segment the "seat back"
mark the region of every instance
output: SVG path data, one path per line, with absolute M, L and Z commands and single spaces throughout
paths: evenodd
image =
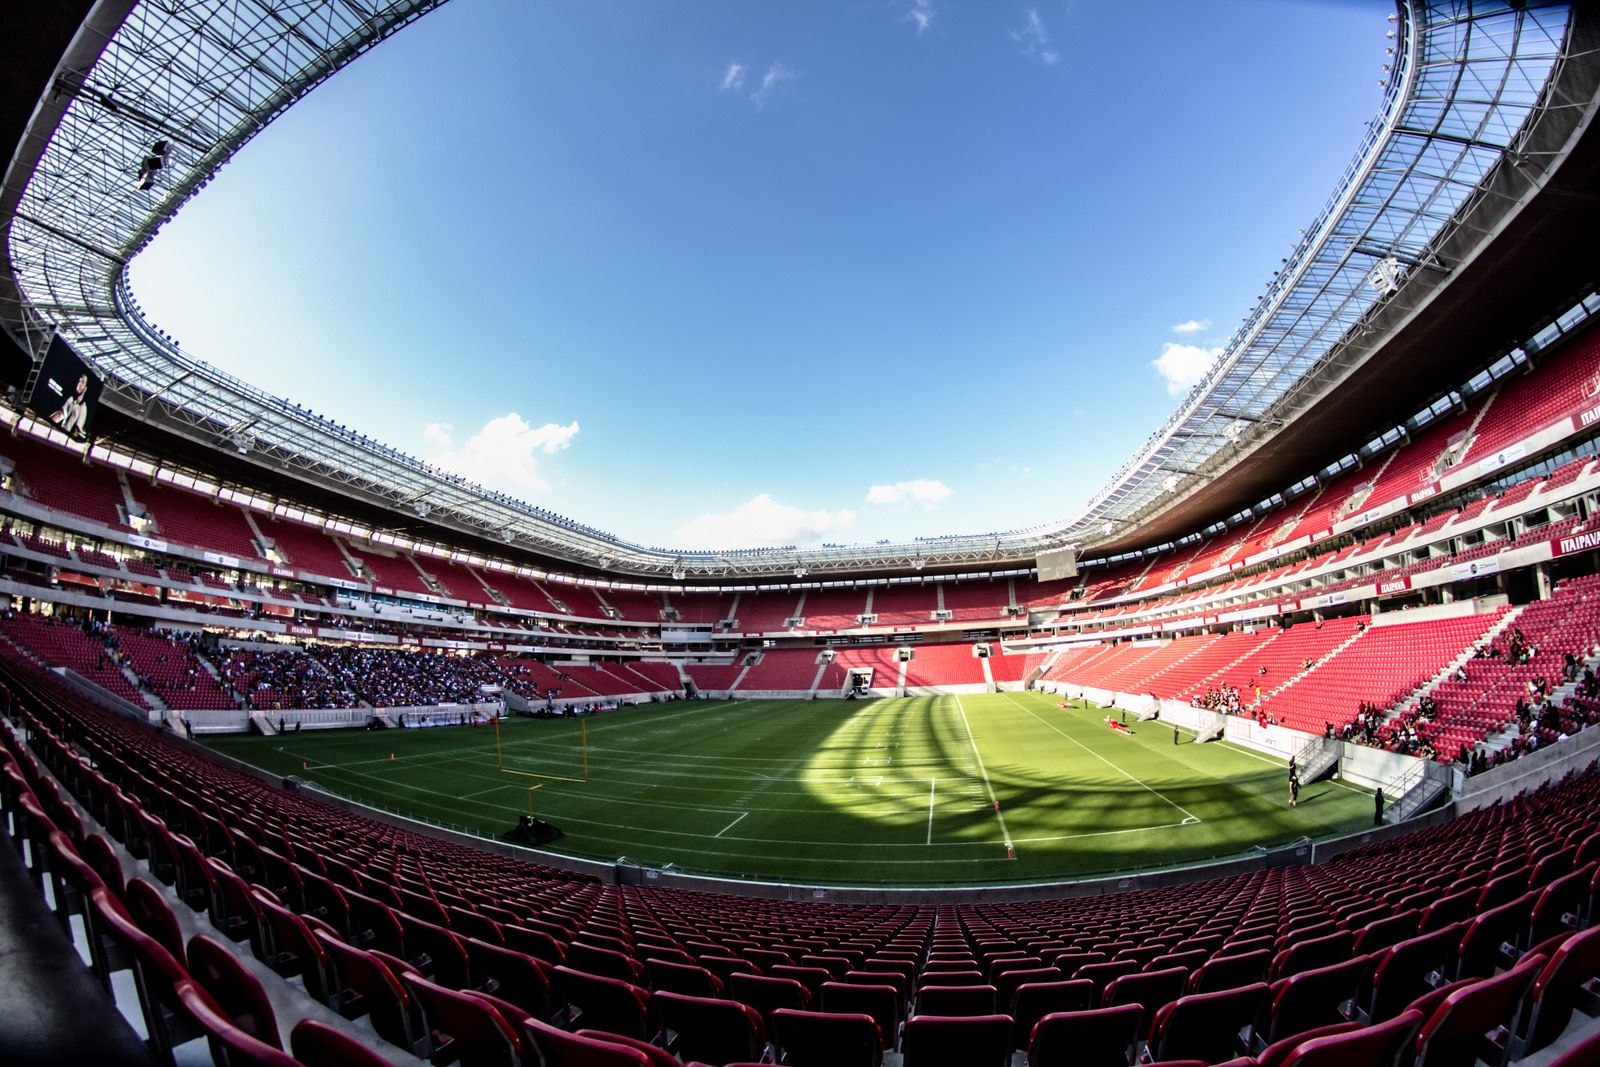
M 1139 961 L 1123 959 L 1082 965 L 1073 973 L 1073 977 L 1092 981 L 1096 986 L 1097 996 L 1102 996 L 1112 981 L 1121 976 L 1138 973 L 1140 966 Z
M 1263 981 L 1275 956 L 1271 949 L 1259 949 L 1250 952 L 1233 955 L 1214 957 L 1204 962 L 1190 976 L 1185 990 L 1189 993 L 1206 993 L 1246 986 Z
M 469 958 L 473 988 L 490 993 L 514 1003 L 525 1013 L 541 1019 L 549 1018 L 553 1011 L 549 976 L 545 966 L 527 954 L 497 944 L 466 937 L 463 942 Z
M 248 884 L 222 860 L 212 856 L 206 858 L 211 894 L 208 912 L 212 925 L 230 940 L 237 942 L 249 940 L 258 957 L 265 957 L 260 934 L 261 919 Z
M 1061 981 L 1066 977 L 1054 966 L 1011 969 L 1000 972 L 993 983 L 995 987 L 997 1010 L 1003 1012 L 1009 1011 L 1016 989 L 1023 985 Z
M 188 969 L 192 978 L 239 1028 L 279 1050 L 283 1047 L 272 1005 L 262 984 L 224 944 L 207 934 L 196 934 L 189 942 L 187 950 Z
M 152 883 L 141 875 L 127 881 L 124 888 L 123 903 L 130 916 L 139 924 L 140 928 L 152 936 L 177 959 L 183 959 L 185 954 L 184 939 L 181 927 L 164 894 Z
M 1546 1047 L 1564 1032 L 1571 1020 L 1578 993 L 1585 984 L 1600 977 L 1600 927 L 1592 927 L 1563 942 L 1534 979 L 1529 992 L 1527 1020 L 1523 1033 L 1524 1054 L 1536 1052 Z
M 1502 945 L 1517 944 L 1526 933 L 1531 910 L 1538 897 L 1538 891 L 1530 891 L 1481 911 L 1470 920 L 1457 949 L 1457 963 L 1452 977 L 1465 978 L 1489 977 L 1498 970 L 1502 961 Z
M 1292 1051 L 1299 1045 L 1315 1038 L 1338 1035 L 1362 1029 L 1365 1024 L 1355 1021 L 1350 1021 L 1317 1028 L 1282 1040 L 1264 1048 L 1255 1056 L 1255 1067 L 1281 1067 Z
M 366 1014 L 379 1036 L 409 1051 L 414 1051 L 423 1045 L 420 1020 L 411 995 L 385 964 L 371 953 L 347 944 L 324 929 L 313 929 L 313 935 L 329 958 L 336 980 L 337 1009 L 348 1019 Z
M 1265 1040 L 1270 1044 L 1299 1033 L 1347 1020 L 1339 1010 L 1343 1002 L 1353 999 L 1371 963 L 1370 957 L 1361 956 L 1336 964 L 1302 972 L 1280 980 L 1271 986 L 1271 1016 Z
M 772 1012 L 772 1031 L 775 1042 L 783 1054 L 783 1062 L 794 1067 L 878 1067 L 882 1060 L 882 1051 L 892 1043 L 892 1034 L 885 1038 L 873 1016 L 857 1013 L 825 1013 L 779 1008 Z
M 400 975 L 400 980 L 420 1006 L 424 1019 L 432 1056 L 436 1063 L 456 1062 L 465 1067 L 520 1067 L 523 1051 L 521 1038 L 510 1022 L 486 999 L 473 993 L 451 989 L 412 973 Z
M 87 908 L 87 897 L 91 889 L 105 885 L 95 871 L 83 858 L 67 835 L 58 830 L 51 830 L 46 837 L 47 865 L 55 901 L 55 914 L 66 930 L 71 931 L 70 915 L 85 915 Z
M 267 1043 L 233 1022 L 195 982 L 187 981 L 177 985 L 176 992 L 185 1013 L 206 1036 L 213 1062 L 224 1067 L 297 1067 L 297 1062 L 274 1043 Z
M 1010 1040 L 1011 1019 L 1006 1015 L 990 1015 L 953 1017 L 921 1015 L 911 1018 L 906 1024 L 902 1040 L 903 1067 L 1006 1067 L 1011 1057 Z
M 678 1034 L 678 1056 L 685 1061 L 696 1060 L 717 1064 L 738 1060 L 756 1061 L 761 1059 L 766 1043 L 765 1028 L 760 1011 L 733 1000 L 700 997 L 662 991 L 655 996 L 654 1003 L 664 1027 Z
M 702 966 L 651 959 L 644 962 L 651 988 L 656 991 L 669 991 L 704 997 L 721 997 L 725 991 L 722 980 Z
M 568 945 L 564 964 L 570 968 L 643 986 L 647 979 L 645 965 L 636 959 L 619 951 L 580 942 L 575 942 Z
M 1366 1010 L 1371 1021 L 1380 1022 L 1399 1014 L 1412 1000 L 1431 989 L 1427 976 L 1436 971 L 1445 972 L 1454 961 L 1454 955 L 1467 928 L 1463 925 L 1449 926 L 1399 942 L 1383 952 L 1376 963 L 1370 984 L 1370 995 L 1367 999 Z
M 1416 932 L 1420 922 L 1420 913 L 1413 909 L 1408 909 L 1387 917 L 1373 920 L 1357 931 L 1352 951 L 1356 954 L 1370 954 L 1390 946 Z
M 924 984 L 916 991 L 914 1014 L 946 1016 L 973 1016 L 994 1014 L 996 1009 L 996 991 L 993 985 L 936 985 Z
M 1200 1059 L 1216 1063 L 1240 1053 L 1240 1032 L 1253 1024 L 1269 990 L 1265 982 L 1258 982 L 1250 985 L 1208 993 L 1189 994 L 1166 1005 L 1158 1011 L 1152 1041 L 1153 1052 L 1157 1060 Z
M 1339 932 L 1309 939 L 1289 946 L 1275 956 L 1268 970 L 1268 981 L 1274 981 L 1309 970 L 1330 966 L 1351 959 L 1354 935 L 1348 931 Z
M 1450 993 L 1423 1024 L 1417 1038 L 1416 1067 L 1470 1067 L 1481 1057 L 1492 1063 L 1504 1062 L 1504 1052 L 1493 1047 L 1484 1035 L 1511 1024 L 1514 1010 L 1546 961 L 1544 955 L 1529 953 L 1512 969 L 1495 976 L 1467 983 Z
M 1569 916 L 1580 922 L 1589 894 L 1589 884 L 1599 865 L 1591 864 L 1583 868 L 1557 877 L 1544 886 L 1530 914 L 1529 945 L 1536 945 L 1558 933 L 1570 930 Z M 1551 857 L 1539 865 L 1553 860 L 1559 857 Z
M 1123 1004 L 1139 1004 L 1144 1009 L 1139 1037 L 1148 1038 L 1157 1011 L 1163 1006 L 1181 997 L 1188 977 L 1187 971 L 1180 967 L 1160 971 L 1139 973 L 1120 977 L 1112 981 L 1105 990 L 1102 999 L 1102 1007 L 1111 1007 Z
M 858 985 L 851 983 L 826 982 L 822 985 L 817 1003 L 821 1011 L 829 1013 L 864 1014 L 874 1019 L 885 1041 L 892 1042 L 899 1029 L 901 1014 L 901 1001 L 897 990 L 891 985 Z M 885 1050 L 893 1046 L 886 1043 Z
M 89 905 L 94 915 L 97 930 L 104 932 L 133 970 L 136 989 L 149 1043 L 162 1062 L 171 1062 L 171 1048 L 199 1035 L 198 1027 L 179 1000 L 178 985 L 190 981 L 187 970 L 177 957 L 167 951 L 159 941 L 145 933 L 103 886 L 91 891 Z
M 780 1008 L 807 1011 L 811 1008 L 810 993 L 794 979 L 738 973 L 731 977 L 731 992 L 733 999 L 757 1009 L 767 1021 L 770 1032 L 772 1013 Z
M 277 973 L 285 977 L 300 976 L 308 993 L 320 1002 L 331 1004 L 335 993 L 331 961 L 301 916 L 265 896 L 265 891 L 258 888 L 256 892 L 256 908 L 261 917 L 266 953 L 265 962 Z
M 390 1067 L 390 1061 L 369 1048 L 363 1042 L 323 1022 L 308 1018 L 296 1023 L 290 1034 L 290 1050 L 295 1060 L 304 1067 Z
M 652 1067 L 646 1054 L 633 1048 L 593 1036 L 567 1032 L 536 1019 L 528 1018 L 520 1023 L 527 1047 L 537 1052 L 543 1067 Z
M 1013 1049 L 1026 1049 L 1035 1024 L 1046 1015 L 1054 1013 L 1087 1011 L 1092 1008 L 1095 994 L 1093 982 L 1082 979 L 1023 984 L 1015 990 L 1009 1007 L 1013 1022 Z
M 615 979 L 590 974 L 561 965 L 553 968 L 554 987 L 559 996 L 571 1006 L 581 1010 L 580 1024 L 585 1028 L 645 1039 L 653 1037 L 655 1032 L 651 994 L 641 987 Z
M 78 855 L 91 867 L 113 896 L 121 897 L 126 881 L 122 874 L 122 859 L 118 859 L 117 853 L 104 833 L 94 832 L 84 838 L 78 847 Z
M 1283 1062 L 1283 1067 L 1345 1067 L 1358 1063 L 1366 1067 L 1392 1067 L 1422 1023 L 1421 1013 L 1409 1010 L 1388 1021 L 1333 1035 L 1312 1038 L 1298 1043 L 1289 1053 Z
M 1049 1067 L 1056 1064 L 1080 1064 L 1084 1067 L 1124 1067 L 1129 1061 L 1129 1050 L 1137 1039 L 1144 1015 L 1143 1007 L 1135 1003 L 1075 1012 L 1049 1013 L 1036 1023 L 1030 1035 L 1027 1060 L 1030 1067 Z

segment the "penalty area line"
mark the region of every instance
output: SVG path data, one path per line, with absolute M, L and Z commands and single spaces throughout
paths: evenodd
M 1026 713 L 1068 741 L 1080 748 L 1128 779 L 1176 809 L 1186 817 L 1183 825 L 1191 825 L 1204 821 L 1185 808 L 1082 742 L 1071 736 L 1053 723 L 1037 714 L 1030 708 L 1007 693 L 1007 699 Z

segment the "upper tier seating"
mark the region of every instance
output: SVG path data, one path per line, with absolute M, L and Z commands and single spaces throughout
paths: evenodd
M 858 617 L 865 613 L 867 594 L 865 589 L 816 589 L 807 591 L 804 604 L 805 628 L 826 630 L 849 629 L 859 626 Z
M 420 571 L 408 556 L 397 551 L 394 555 L 387 555 L 375 546 L 362 546 L 346 543 L 345 548 L 353 558 L 371 573 L 375 587 L 390 589 L 399 594 L 414 593 L 437 595 L 425 582 Z
M 245 560 L 259 560 L 261 556 L 243 512 L 235 505 L 210 500 L 183 489 L 137 480 L 131 483 L 133 497 L 143 506 L 154 521 L 161 538 L 233 555 Z
M 987 581 L 959 582 L 947 581 L 942 583 L 944 609 L 951 613 L 952 621 L 969 621 L 1003 619 L 1007 618 L 1010 592 L 1006 581 Z
M 557 608 L 541 588 L 531 580 L 498 571 L 487 570 L 483 572 L 488 585 L 505 597 L 510 606 L 526 610 L 557 614 Z
M 736 609 L 737 623 L 736 629 L 744 633 L 780 632 L 788 628 L 786 620 L 796 617 L 800 594 L 793 592 L 773 592 L 760 594 L 749 592 L 740 593 Z
M 932 621 L 937 605 L 938 590 L 932 582 L 924 585 L 877 586 L 872 589 L 871 614 L 876 615 L 876 626 L 900 626 L 926 624 Z
M 731 595 L 724 594 L 702 594 L 677 593 L 668 595 L 667 602 L 677 614 L 677 621 L 682 624 L 715 625 L 726 619 L 732 603 Z
M 1531 373 L 1507 381 L 1490 402 L 1489 409 L 1462 460 L 1463 464 L 1476 463 L 1544 428 L 1575 415 L 1600 402 L 1600 331 L 1589 329 L 1563 347 Z
M 114 471 L 98 464 L 85 464 L 80 456 L 21 433 L 15 433 L 0 439 L 0 455 L 14 461 L 16 474 L 26 491 L 25 495 L 41 505 L 123 530 L 128 528 L 122 512 L 125 503 L 121 485 Z
M 535 582 L 552 601 L 565 607 L 565 613 L 588 619 L 605 619 L 609 617 L 605 611 L 595 590 L 587 587 L 549 581 Z
M 465 564 L 436 557 L 418 554 L 414 559 L 424 572 L 442 585 L 442 595 L 448 598 L 474 603 L 491 603 L 491 597 L 473 571 Z
M 290 567 L 311 573 L 351 581 L 356 579 L 345 557 L 333 540 L 318 529 L 288 520 L 258 517 L 256 521 L 264 536 L 272 541 L 280 555 L 285 558 Z
M 635 621 L 655 623 L 661 621 L 661 614 L 664 608 L 662 594 L 623 590 L 605 590 L 602 594 L 606 603 L 620 614 L 621 618 Z

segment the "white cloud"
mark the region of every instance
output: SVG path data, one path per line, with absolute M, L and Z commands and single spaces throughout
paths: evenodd
M 929 511 L 954 495 L 954 491 L 939 480 L 914 479 L 890 484 L 873 485 L 869 489 L 866 499 L 869 504 L 884 506 L 911 504 L 919 505 Z
M 809 511 L 780 503 L 766 493 L 761 493 L 724 514 L 705 513 L 683 524 L 674 535 L 673 544 L 687 548 L 731 548 L 796 546 L 817 543 L 826 535 L 853 528 L 857 514 L 851 509 Z
M 1010 38 L 1023 56 L 1046 65 L 1053 65 L 1059 60 L 1059 53 L 1051 47 L 1051 37 L 1036 7 L 1023 8 L 1024 25 L 1021 29 L 1008 31 Z
M 1193 319 L 1174 325 L 1170 328 L 1173 333 L 1181 335 L 1190 335 L 1209 330 L 1213 322 L 1207 317 L 1206 319 Z
M 1220 347 L 1210 348 L 1196 345 L 1167 342 L 1163 344 L 1160 356 L 1151 363 L 1166 381 L 1169 394 L 1177 395 L 1189 389 L 1203 378 L 1224 350 Z
M 489 420 L 479 431 L 458 447 L 454 445 L 453 429 L 449 424 L 433 423 L 424 428 L 424 440 L 442 450 L 431 459 L 434 465 L 488 487 L 511 493 L 546 493 L 550 487 L 539 473 L 539 455 L 549 455 L 568 448 L 580 429 L 576 420 L 566 425 L 550 423 L 537 427 L 530 426 L 519 414 L 512 412 Z
M 729 63 L 720 85 L 720 91 L 737 91 L 742 90 L 745 80 L 745 74 L 743 66 L 738 63 Z
M 900 21 L 913 23 L 919 36 L 926 31 L 935 19 L 937 13 L 932 0 L 910 0 L 905 12 Z
M 795 79 L 797 75 L 794 71 L 781 61 L 774 61 L 762 77 L 759 88 L 749 97 L 758 109 L 763 108 L 769 96 L 782 83 Z

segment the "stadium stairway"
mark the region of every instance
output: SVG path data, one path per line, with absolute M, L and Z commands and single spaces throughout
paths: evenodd
M 1338 766 L 1344 746 L 1339 741 L 1322 737 L 1312 737 L 1296 754 L 1296 762 L 1300 779 L 1303 784 L 1311 784 Z
M 1515 606 L 1508 611 L 1482 635 L 1476 645 L 1469 646 L 1459 655 L 1448 663 L 1434 676 L 1403 701 L 1396 703 L 1385 715 L 1380 727 L 1417 708 L 1421 700 L 1433 692 L 1444 682 L 1450 679 L 1456 671 L 1474 658 L 1477 645 L 1490 646 L 1523 614 L 1524 606 Z
M 1383 791 L 1388 803 L 1382 817 L 1384 822 L 1391 825 L 1398 824 L 1426 811 L 1443 797 L 1449 796 L 1453 774 L 1450 767 L 1431 760 L 1419 760 L 1414 766 L 1385 785 Z
M 1311 674 L 1350 647 L 1366 633 L 1366 629 L 1357 629 L 1347 638 L 1321 657 L 1315 660 L 1310 667 L 1297 672 L 1281 684 L 1262 694 L 1258 703 L 1265 703 L 1306 676 Z

